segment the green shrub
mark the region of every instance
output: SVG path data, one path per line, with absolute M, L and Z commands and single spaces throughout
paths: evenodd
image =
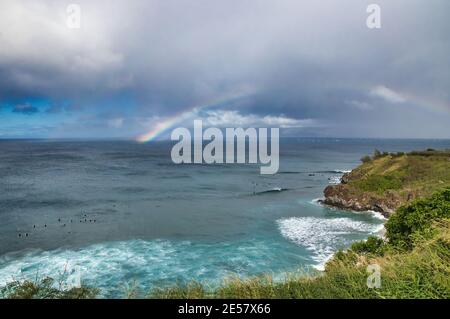
M 389 153 L 389 155 L 395 158 L 397 157 L 401 157 L 405 155 L 405 153 L 403 152 L 391 152 L 393 153 Z
M 55 279 L 48 277 L 34 281 L 27 280 L 23 281 L 14 281 L 0 288 L 0 297 L 10 299 L 93 299 L 99 294 L 99 289 L 82 286 L 82 287 L 65 288 L 55 286 Z
M 369 254 L 378 256 L 382 256 L 384 253 L 386 249 L 384 241 L 382 239 L 375 236 L 370 236 L 366 241 L 362 241 L 356 242 L 352 244 L 350 249 L 356 253 L 361 254 Z
M 370 156 L 367 155 L 361 158 L 361 160 L 362 163 L 368 163 L 372 161 L 370 160 L 372 160 Z
M 382 157 L 382 155 L 381 151 L 380 151 L 377 149 L 375 149 L 373 157 L 375 159 Z
M 427 238 L 431 237 L 433 233 L 432 223 L 440 219 L 450 218 L 450 187 L 427 199 L 419 199 L 414 201 L 408 205 L 400 207 L 395 214 L 392 215 L 385 225 L 386 229 L 386 236 L 390 244 L 399 248 L 409 249 L 413 247 L 414 243 L 414 238 L 420 236 Z
M 411 151 L 411 152 L 407 154 L 413 156 L 431 157 L 433 156 L 446 157 L 450 156 L 450 150 L 448 149 L 444 150 L 440 150 L 428 149 L 424 151 Z

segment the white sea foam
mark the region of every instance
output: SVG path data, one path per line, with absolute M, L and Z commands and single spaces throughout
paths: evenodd
M 329 184 L 334 185 L 340 184 L 341 182 L 342 176 L 346 173 L 352 172 L 349 170 L 334 170 L 330 172 L 332 172 L 337 175 L 332 176 L 328 178 Z
M 380 229 L 380 224 L 371 224 L 345 217 L 333 218 L 303 217 L 290 217 L 292 218 L 281 219 L 277 221 L 281 234 L 286 238 L 295 243 L 304 247 L 312 253 L 312 258 L 316 263 L 315 267 L 318 269 L 323 269 L 324 264 L 333 254 L 338 247 L 342 248 L 350 244 L 352 235 L 357 234 L 377 233 Z
M 384 236 L 385 230 L 384 224 L 380 224 L 375 230 L 373 233 L 374 234 L 375 234 L 381 237 Z
M 369 211 L 352 211 L 352 213 L 359 214 L 369 214 L 374 218 L 378 220 L 385 221 L 388 219 L 385 217 L 379 212 L 371 210 L 367 210 Z
M 316 198 L 310 201 L 309 203 L 317 206 L 323 206 L 320 201 L 324 200 L 324 197 L 319 197 L 321 198 Z
M 371 210 L 367 211 L 374 217 L 376 218 L 384 221 L 388 219 L 384 216 L 384 215 L 379 212 Z
M 350 171 L 352 170 L 334 170 L 334 172 L 343 174 L 348 173 L 352 172 Z
M 334 253 L 331 253 L 321 261 L 320 261 L 316 264 L 312 266 L 315 269 L 319 271 L 323 271 L 325 270 L 325 266 L 328 261 L 334 256 Z
M 342 175 L 338 175 L 340 176 L 333 176 L 329 177 L 329 184 L 336 185 L 341 183 L 341 181 Z

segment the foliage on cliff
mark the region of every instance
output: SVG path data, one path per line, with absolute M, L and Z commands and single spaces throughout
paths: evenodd
M 347 185 L 357 190 L 382 194 L 388 190 L 400 190 L 400 193 L 409 192 L 415 197 L 424 196 L 428 196 L 437 190 L 450 186 L 450 151 L 438 151 L 430 149 L 426 151 L 415 151 L 408 153 L 382 153 L 376 150 L 374 156 L 346 176 Z
M 421 240 L 424 238 L 431 238 L 435 231 L 431 225 L 436 221 L 450 218 L 450 187 L 440 192 L 435 194 L 429 199 L 419 199 L 414 201 L 409 205 L 400 207 L 394 215 L 390 218 L 386 224 L 386 237 L 388 238 L 390 245 L 400 248 L 411 248 L 414 244 L 416 240 Z
M 45 278 L 32 280 L 16 281 L 11 282 L 0 288 L 0 297 L 11 299 L 90 299 L 94 298 L 98 295 L 99 291 L 98 289 L 86 286 L 66 288 L 63 282 L 55 282 L 54 278 L 46 277 Z

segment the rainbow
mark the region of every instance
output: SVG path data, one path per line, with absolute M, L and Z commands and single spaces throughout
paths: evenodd
M 436 99 L 432 97 L 422 96 L 410 92 L 404 91 L 394 91 L 384 86 L 380 86 L 376 87 L 386 89 L 390 91 L 399 96 L 399 102 L 406 105 L 411 105 L 429 112 L 438 113 L 450 113 L 450 105 L 448 102 Z
M 208 108 L 220 106 L 220 105 L 230 103 L 250 96 L 250 93 L 241 93 L 239 94 L 229 95 L 212 101 L 206 104 L 202 105 L 196 105 L 163 120 L 159 122 L 149 131 L 141 135 L 136 138 L 137 141 L 143 143 L 152 141 L 159 137 L 162 134 L 175 125 L 187 119 L 196 115 L 200 110 Z
M 411 94 L 404 94 L 405 98 L 406 96 L 407 101 L 411 101 L 416 105 L 421 108 L 434 113 L 450 113 L 450 105 L 443 101 L 438 100 L 433 98 L 425 98 L 417 95 Z

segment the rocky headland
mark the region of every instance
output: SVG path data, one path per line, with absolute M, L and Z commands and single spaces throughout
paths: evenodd
M 450 186 L 450 151 L 438 151 L 430 149 L 425 151 L 405 153 L 382 153 L 376 150 L 372 157 L 366 156 L 361 159 L 362 164 L 350 172 L 343 175 L 340 184 L 325 187 L 323 204 L 343 209 L 358 211 L 378 211 L 386 217 L 391 216 L 399 207 L 419 197 L 428 196 L 434 192 Z

